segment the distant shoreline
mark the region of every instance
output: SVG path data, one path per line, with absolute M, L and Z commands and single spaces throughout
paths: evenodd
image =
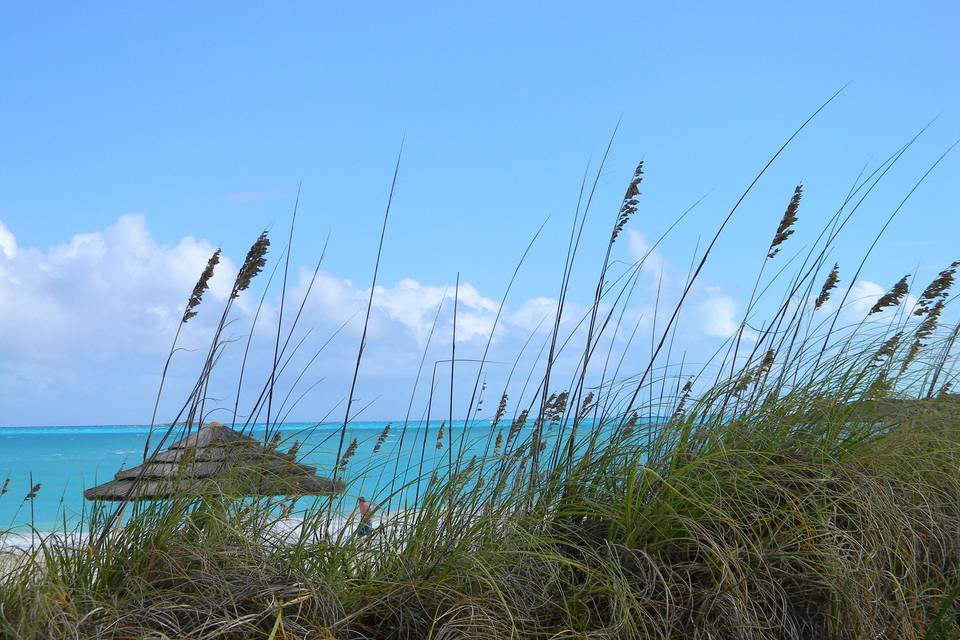
M 77 425 L 59 424 L 49 425 L 0 425 L 0 433 L 4 430 L 83 429 L 150 429 L 150 424 L 81 424 Z M 348 424 L 348 428 L 362 428 L 366 425 L 382 428 L 386 423 L 401 427 L 404 421 L 400 419 L 385 419 L 383 420 L 372 420 L 352 421 Z M 308 428 L 321 427 L 332 427 L 339 428 L 343 425 L 342 421 L 329 421 L 323 422 L 305 421 L 299 422 L 282 422 L 279 426 L 299 426 Z M 481 425 L 490 423 L 488 419 L 470 420 L 473 425 Z M 422 421 L 409 421 L 408 428 L 415 428 L 421 425 Z M 153 426 L 154 430 L 169 426 L 169 423 L 159 423 Z M 430 425 L 438 425 L 447 420 L 431 419 Z M 465 421 L 459 418 L 454 420 L 454 426 L 461 426 Z M 253 427 L 257 429 L 266 427 L 266 423 L 256 423 Z M 275 427 L 279 423 L 271 423 L 271 427 Z

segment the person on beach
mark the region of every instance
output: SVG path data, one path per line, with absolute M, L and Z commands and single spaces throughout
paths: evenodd
M 357 507 L 360 514 L 360 523 L 356 533 L 359 536 L 365 536 L 373 533 L 373 528 L 370 519 L 372 516 L 372 509 L 370 505 L 363 496 L 358 498 Z

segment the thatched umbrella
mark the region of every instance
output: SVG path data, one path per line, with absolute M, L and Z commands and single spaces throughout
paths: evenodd
M 211 422 L 139 466 L 119 471 L 113 480 L 85 491 L 83 496 L 89 500 L 154 500 L 182 496 L 192 496 L 220 492 L 241 496 L 313 495 L 336 495 L 344 490 L 344 483 L 315 475 L 317 469 L 296 462 L 294 455 L 280 452 L 217 422 Z

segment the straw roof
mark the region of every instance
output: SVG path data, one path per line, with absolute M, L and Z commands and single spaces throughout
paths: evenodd
M 334 495 L 343 491 L 344 483 L 315 475 L 317 469 L 296 462 L 293 455 L 280 452 L 217 422 L 211 422 L 138 466 L 119 471 L 113 480 L 86 490 L 83 495 L 89 500 L 146 500 L 197 495 L 220 491 L 247 496 L 300 495 Z

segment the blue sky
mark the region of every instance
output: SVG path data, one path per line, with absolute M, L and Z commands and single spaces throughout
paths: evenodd
M 398 147 L 406 141 L 380 280 L 397 298 L 382 310 L 398 326 L 383 331 L 384 350 L 414 353 L 422 315 L 397 292 L 418 291 L 418 304 L 437 297 L 458 271 L 482 299 L 497 300 L 528 238 L 546 218 L 550 220 L 512 294 L 511 309 L 556 293 L 564 243 L 583 170 L 595 166 L 615 125 L 620 122 L 585 240 L 588 251 L 574 281 L 585 303 L 603 242 L 635 162 L 647 163 L 642 204 L 632 225 L 635 244 L 656 236 L 690 203 L 707 196 L 659 252 L 673 273 L 683 273 L 699 237 L 708 235 L 773 151 L 823 100 L 846 83 L 850 85 L 777 162 L 740 211 L 703 282 L 741 310 L 758 263 L 796 182 L 806 187 L 796 248 L 813 237 L 865 163 L 878 163 L 933 118 L 935 122 L 867 203 L 835 252 L 842 264 L 858 260 L 876 228 L 929 165 L 960 135 L 960 88 L 954 71 L 960 50 L 960 8 L 954 3 L 717 3 L 382 4 L 275 3 L 4 5 L 0 10 L 0 223 L 0 245 L 15 246 L 19 257 L 0 265 L 0 309 L 20 308 L 0 339 L 0 396 L 7 409 L 0 423 L 141 422 L 151 386 L 164 349 L 147 345 L 132 328 L 151 307 L 161 319 L 191 288 L 192 269 L 207 249 L 219 245 L 236 263 L 261 228 L 284 229 L 300 181 L 304 192 L 293 262 L 310 264 L 329 231 L 332 245 L 323 269 L 333 287 L 368 287 L 381 215 Z M 960 158 L 951 155 L 912 197 L 865 268 L 863 279 L 886 286 L 906 272 L 932 274 L 957 257 Z M 369 397 L 383 397 L 371 415 L 392 417 L 404 404 L 393 379 L 371 367 Z M 98 268 L 116 278 L 127 272 L 130 291 L 114 282 L 115 308 L 98 301 L 109 278 L 96 276 Z M 78 259 L 77 234 L 106 246 Z M 97 304 L 111 313 L 97 323 L 77 319 Z M 335 394 L 305 405 L 303 418 L 315 417 Z M 106 404 L 96 398 L 102 387 L 124 396 Z M 159 271 L 148 277 L 134 273 L 149 261 Z M 67 393 L 71 411 L 49 399 Z M 37 320 L 60 315 L 56 328 Z

